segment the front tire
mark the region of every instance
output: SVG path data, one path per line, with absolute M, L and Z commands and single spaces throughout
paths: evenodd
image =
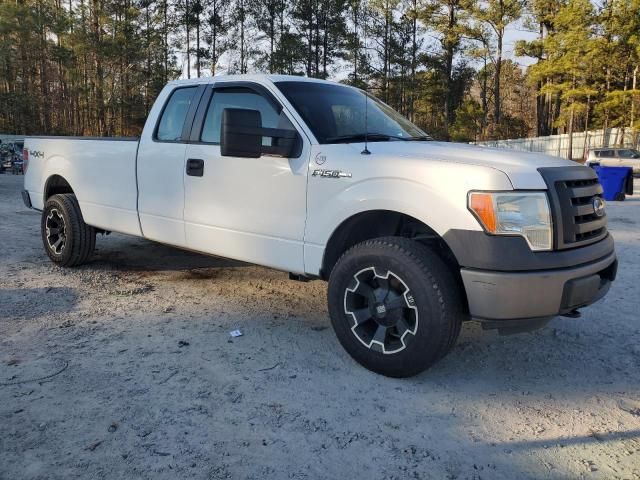
M 96 234 L 95 229 L 84 222 L 80 208 L 75 195 L 71 194 L 57 194 L 48 199 L 42 212 L 41 225 L 41 232 L 43 244 L 49 258 L 55 263 L 61 266 L 70 267 L 80 265 L 86 262 L 94 250 Z
M 332 325 L 341 344 L 354 359 L 369 370 L 391 377 L 409 377 L 424 371 L 448 353 L 457 339 L 464 316 L 463 304 L 459 288 L 451 272 L 435 252 L 419 243 L 405 238 L 395 237 L 384 237 L 363 242 L 351 248 L 337 262 L 329 278 L 328 304 Z

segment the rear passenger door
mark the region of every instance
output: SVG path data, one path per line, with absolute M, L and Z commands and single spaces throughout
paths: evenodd
M 146 238 L 178 246 L 186 246 L 184 226 L 184 190 L 183 175 L 185 163 L 185 153 L 190 130 L 200 96 L 205 89 L 204 85 L 189 85 L 171 90 L 171 86 L 161 93 L 148 118 L 158 119 L 155 125 L 146 125 L 139 145 L 137 161 L 138 187 L 138 213 L 143 234 Z
M 275 97 L 262 85 L 247 82 L 219 83 L 205 93 L 198 109 L 186 155 L 187 167 L 184 172 L 185 194 L 184 216 L 187 246 L 191 249 L 299 273 L 303 272 L 303 241 L 306 213 L 306 189 L 309 147 L 308 141 L 304 138 L 301 154 L 294 159 L 264 154 L 258 158 L 222 156 L 219 146 L 222 114 L 225 108 L 259 110 L 263 127 L 296 130 L 286 112 Z M 269 140 L 263 137 L 263 144 Z

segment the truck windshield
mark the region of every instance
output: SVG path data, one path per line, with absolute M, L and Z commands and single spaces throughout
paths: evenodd
M 356 88 L 340 85 L 324 83 L 288 81 L 276 82 L 276 85 L 289 101 L 306 123 L 321 144 L 363 142 L 366 136 L 370 142 L 391 141 L 431 140 L 427 134 L 384 103 Z M 365 98 L 367 98 L 366 117 L 365 122 Z

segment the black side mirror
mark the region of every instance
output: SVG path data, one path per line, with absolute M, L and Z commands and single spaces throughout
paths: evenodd
M 252 110 L 227 108 L 223 110 L 220 143 L 221 155 L 226 156 L 230 156 L 254 158 L 260 157 L 262 153 L 262 136 L 259 131 L 261 128 L 261 115 L 259 111 Z
M 301 154 L 302 146 L 302 141 L 295 130 L 265 128 L 261 127 L 261 116 L 260 111 L 228 108 L 223 110 L 220 143 L 221 155 L 252 158 L 258 158 L 264 153 L 288 158 L 297 157 Z M 272 137 L 271 145 L 262 145 L 262 137 Z

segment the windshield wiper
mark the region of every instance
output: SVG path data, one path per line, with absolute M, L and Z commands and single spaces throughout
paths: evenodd
M 369 141 L 379 141 L 402 140 L 407 140 L 407 138 L 390 135 L 386 134 L 378 133 L 360 133 L 356 134 L 346 135 L 339 136 L 329 137 L 324 140 L 328 143 L 340 143 L 361 142 L 365 140 L 365 137 Z
M 433 140 L 430 136 L 424 135 L 413 137 L 404 137 L 378 133 L 358 133 L 359 134 L 354 134 L 339 136 L 329 137 L 324 140 L 328 143 L 340 143 L 361 142 L 365 140 L 365 136 L 367 140 L 375 142 L 376 141 L 390 141 L 394 140 L 409 141 L 429 141 Z

